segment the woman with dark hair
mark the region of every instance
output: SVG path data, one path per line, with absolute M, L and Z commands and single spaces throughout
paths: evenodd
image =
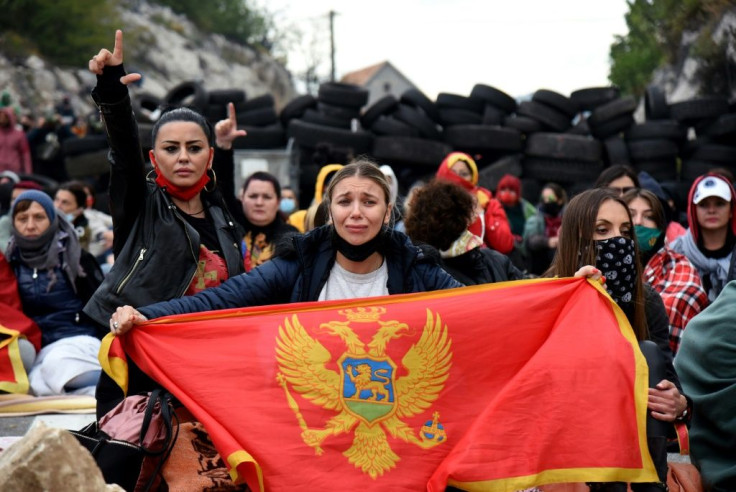
M 57 190 L 54 197 L 54 206 L 64 214 L 64 218 L 73 226 L 77 234 L 80 244 L 88 252 L 91 240 L 91 233 L 89 223 L 84 213 L 87 195 L 82 183 L 77 181 L 70 181 L 61 184 Z
M 622 198 L 628 205 L 635 228 L 635 233 L 641 254 L 641 262 L 644 266 L 643 279 L 662 297 L 669 319 L 669 334 L 670 344 L 673 354 L 677 353 L 683 332 L 688 322 L 708 305 L 708 299 L 697 271 L 687 257 L 673 250 L 665 244 L 665 231 L 667 226 L 662 204 L 655 194 L 647 190 L 637 189 L 627 192 Z
M 110 204 L 113 221 L 115 263 L 102 284 L 85 308 L 85 312 L 102 325 L 107 325 L 110 316 L 121 303 L 141 304 L 193 294 L 244 271 L 240 245 L 242 236 L 215 188 L 215 176 L 210 172 L 214 152 L 215 132 L 203 116 L 187 108 L 179 108 L 163 113 L 152 128 L 153 148 L 148 154 L 155 170 L 147 175 L 126 85 L 140 79 L 140 74 L 126 74 L 123 67 L 122 31 L 117 31 L 114 53 L 102 49 L 89 63 L 90 71 L 98 76 L 98 84 L 91 95 L 100 109 L 106 127 L 111 153 Z
M 470 227 L 472 233 L 482 238 L 486 245 L 504 254 L 510 253 L 515 245 L 509 222 L 503 207 L 499 201 L 493 197 L 491 191 L 478 185 L 479 176 L 476 162 L 467 154 L 460 152 L 452 152 L 446 156 L 437 170 L 436 177 L 442 179 L 448 180 L 460 185 L 470 192 L 476 200 L 476 206 L 477 210 L 476 217 Z
M 537 208 L 537 213 L 528 218 L 525 224 L 523 238 L 529 264 L 529 271 L 533 274 L 538 275 L 542 273 L 549 267 L 558 245 L 558 234 L 567 201 L 567 194 L 561 186 L 555 183 L 546 183 L 543 188 L 540 195 L 540 202 Z
M 568 204 L 561 226 L 559 247 L 547 275 L 561 277 L 600 274 L 605 278 L 605 287 L 609 294 L 625 313 L 650 368 L 650 384 L 648 402 L 647 432 L 649 449 L 661 482 L 656 484 L 630 484 L 634 492 L 666 490 L 667 463 L 666 440 L 668 435 L 674 435 L 674 428 L 670 423 L 689 418 L 691 403 L 682 393 L 680 384 L 672 363 L 673 357 L 669 345 L 667 314 L 660 296 L 643 282 L 639 250 L 629 209 L 613 190 L 599 188 L 585 191 L 573 198 Z M 624 491 L 628 488 L 624 483 L 597 483 L 591 484 L 591 490 Z
M 243 218 L 241 224 L 245 232 L 243 239 L 246 247 L 246 272 L 269 260 L 273 255 L 275 244 L 285 236 L 289 234 L 295 234 L 299 232 L 296 228 L 286 223 L 280 211 L 281 187 L 277 178 L 270 173 L 259 171 L 250 175 L 244 182 L 241 190 L 240 199 L 242 204 Z
M 390 190 L 385 176 L 375 164 L 366 160 L 358 160 L 338 170 L 329 185 L 325 197 L 329 204 L 330 223 L 304 234 L 291 237 L 275 257 L 247 274 L 231 278 L 219 287 L 207 290 L 196 295 L 148 306 L 138 311 L 130 306 L 120 307 L 110 318 L 112 333 L 120 334 L 149 319 L 166 315 L 257 305 L 310 301 L 346 299 L 435 290 L 462 286 L 428 257 L 403 234 L 386 227 L 391 217 Z
M 415 244 L 422 243 L 428 244 L 439 250 L 442 267 L 457 280 L 466 285 L 473 285 L 521 279 L 522 275 L 506 256 L 484 246 L 483 241 L 467 230 L 474 218 L 475 203 L 472 196 L 462 187 L 449 181 L 435 180 L 415 190 L 405 220 L 406 232 Z
M 594 188 L 608 188 L 616 192 L 620 196 L 633 189 L 640 187 L 639 179 L 635 170 L 627 165 L 614 165 L 603 170 L 594 184 Z
M 30 390 L 36 396 L 55 395 L 69 393 L 93 395 L 101 370 L 97 356 L 104 331 L 82 313 L 82 307 L 102 281 L 102 273 L 93 257 L 82 250 L 72 226 L 57 214 L 50 197 L 41 191 L 30 190 L 18 195 L 10 213 L 13 220 L 12 235 L 7 251 L 7 256 L 18 283 L 18 290 L 24 313 L 37 324 L 41 332 L 40 349 L 29 373 Z M 25 349 L 21 343 L 21 353 Z
M 148 155 L 154 170 L 147 174 L 127 86 L 140 79 L 139 73 L 126 74 L 123 65 L 123 34 L 118 29 L 113 52 L 103 49 L 89 61 L 89 70 L 97 76 L 97 85 L 91 94 L 103 118 L 110 148 L 111 174 L 109 192 L 114 237 L 112 249 L 116 260 L 102 284 L 84 308 L 84 312 L 101 325 L 109 325 L 110 316 L 120 304 L 140 305 L 195 294 L 244 272 L 243 255 L 241 251 L 242 234 L 216 188 L 216 177 L 212 169 L 215 140 L 231 140 L 245 132 L 217 123 L 216 132 L 201 114 L 186 108 L 177 108 L 162 114 L 153 127 L 152 148 Z M 103 373 L 97 393 L 99 417 L 124 397 L 116 384 Z M 150 391 L 154 384 L 130 361 L 131 391 Z

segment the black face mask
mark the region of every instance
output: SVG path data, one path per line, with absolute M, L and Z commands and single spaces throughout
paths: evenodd
M 387 229 L 384 225 L 375 237 L 363 244 L 359 245 L 353 245 L 347 242 L 335 232 L 334 227 L 332 230 L 332 240 L 333 244 L 338 251 L 350 261 L 360 262 L 365 260 L 375 252 L 384 253 L 387 235 Z
M 542 211 L 546 214 L 552 216 L 557 216 L 559 213 L 562 207 L 559 203 L 555 202 L 546 202 L 542 204 Z
M 606 277 L 605 287 L 610 296 L 619 304 L 626 304 L 632 302 L 636 277 L 635 254 L 634 243 L 632 239 L 620 236 L 596 241 L 596 266 Z

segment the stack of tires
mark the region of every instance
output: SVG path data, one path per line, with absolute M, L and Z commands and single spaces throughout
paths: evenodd
M 423 179 L 436 171 L 437 167 L 447 154 L 452 151 L 452 147 L 443 142 L 443 132 L 440 122 L 440 114 L 435 103 L 417 89 L 409 89 L 402 94 L 398 100 L 389 95 L 375 102 L 361 117 L 361 125 L 376 134 L 371 155 L 380 162 L 391 165 L 403 190 L 418 179 Z
M 234 149 L 275 149 L 284 148 L 286 144 L 286 133 L 276 110 L 274 98 L 271 94 L 265 94 L 248 100 L 243 92 L 242 99 L 235 103 L 236 117 L 239 129 L 247 131 L 247 137 L 236 139 L 233 143 Z M 215 93 L 226 105 L 224 94 L 220 93 Z M 211 99 L 214 93 L 209 94 Z
M 313 196 L 316 178 L 321 166 L 330 162 L 322 162 L 314 155 L 338 153 L 347 156 L 356 156 L 370 153 L 373 146 L 373 135 L 369 132 L 360 129 L 357 123 L 362 108 L 367 102 L 369 94 L 367 90 L 352 84 L 329 82 L 320 85 L 316 100 L 310 96 L 303 96 L 287 104 L 281 114 L 282 121 L 288 121 L 288 136 L 294 139 L 299 155 L 299 174 L 300 196 L 305 197 Z
M 605 166 L 601 142 L 591 135 L 586 116 L 593 109 L 602 106 L 603 102 L 599 99 L 592 98 L 581 106 L 576 100 L 559 93 L 545 89 L 539 89 L 533 95 L 530 101 L 521 102 L 517 111 L 517 115 L 533 120 L 539 130 L 527 132 L 526 142 L 522 164 L 523 190 L 524 197 L 536 204 L 540 190 L 545 182 L 553 181 L 566 188 L 571 194 L 579 190 L 590 187 Z
M 736 173 L 736 127 L 736 114 L 730 113 L 728 102 L 725 98 L 717 96 L 705 96 L 671 104 L 670 111 L 673 118 L 686 128 L 692 129 L 696 138 L 688 142 L 682 153 L 682 161 L 681 176 L 683 180 L 690 181 L 714 168 L 725 168 Z
M 645 96 L 645 121 L 631 126 L 625 133 L 629 161 L 636 170 L 646 172 L 660 182 L 676 181 L 678 177 L 678 158 L 687 138 L 687 129 L 677 121 L 670 118 L 670 111 L 662 92 L 659 88 L 651 86 L 647 90 Z
M 522 151 L 524 143 L 521 130 L 510 127 L 501 127 L 502 123 L 516 108 L 515 100 L 501 91 L 491 86 L 476 84 L 473 88 L 469 97 L 460 96 L 444 93 L 438 95 L 437 104 L 444 127 L 445 142 L 452 146 L 454 150 L 464 152 L 475 157 L 479 168 L 483 169 L 502 158 Z

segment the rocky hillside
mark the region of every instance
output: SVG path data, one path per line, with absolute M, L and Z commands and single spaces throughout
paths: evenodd
M 702 26 L 697 30 L 684 32 L 680 43 L 680 55 L 675 63 L 656 70 L 652 78 L 652 84 L 663 89 L 669 102 L 679 102 L 699 96 L 717 94 L 727 97 L 731 101 L 736 100 L 736 6 L 726 11 L 715 27 Z
M 244 90 L 249 98 L 268 93 L 274 96 L 277 107 L 281 107 L 296 95 L 291 77 L 284 67 L 269 57 L 252 49 L 228 42 L 223 36 L 200 33 L 185 17 L 174 14 L 169 8 L 150 5 L 141 0 L 133 9 L 121 12 L 125 37 L 125 64 L 127 69 L 141 72 L 144 77 L 141 85 L 133 88 L 133 92 L 146 92 L 162 98 L 173 87 L 184 81 L 198 81 L 208 90 L 237 88 Z M 94 109 L 89 93 L 96 80 L 84 67 L 59 67 L 50 65 L 40 57 L 32 56 L 21 59 L 9 59 L 0 53 L 0 90 L 7 90 L 20 108 L 40 114 L 60 101 L 63 96 L 68 95 L 77 114 L 86 114 Z M 108 49 L 112 48 L 114 35 L 111 31 Z

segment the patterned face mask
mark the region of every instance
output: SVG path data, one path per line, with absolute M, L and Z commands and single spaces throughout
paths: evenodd
M 634 261 L 635 256 L 634 241 L 629 238 L 619 236 L 596 241 L 596 266 L 606 277 L 605 287 L 610 296 L 618 303 L 628 303 L 633 300 L 634 284 L 636 280 L 636 269 Z

